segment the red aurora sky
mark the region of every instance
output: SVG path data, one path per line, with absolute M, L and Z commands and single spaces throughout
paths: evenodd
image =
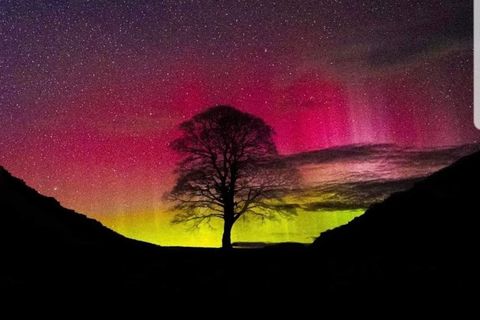
M 184 120 L 214 104 L 230 104 L 261 117 L 275 128 L 278 151 L 288 154 L 340 145 L 364 143 L 390 143 L 421 148 L 479 142 L 480 134 L 473 126 L 472 65 L 472 1 L 160 1 L 136 1 L 126 4 L 110 1 L 1 1 L 0 9 L 0 164 L 42 192 L 57 198 L 65 205 L 99 218 L 123 212 L 138 214 L 161 206 L 161 195 L 172 185 L 175 157 L 168 145 L 177 133 L 175 127 Z

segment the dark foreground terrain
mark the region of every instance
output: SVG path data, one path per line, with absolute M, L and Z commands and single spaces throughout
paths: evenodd
M 241 249 L 225 252 L 219 249 L 163 248 L 128 239 L 77 213 L 63 208 L 53 199 L 42 196 L 0 167 L 0 208 L 2 227 L 0 238 L 1 261 L 0 274 L 0 289 L 10 297 L 22 299 L 81 296 L 85 299 L 96 297 L 103 299 L 115 297 L 136 298 L 149 295 L 159 301 L 181 301 L 207 300 L 238 305 L 238 301 L 246 301 L 250 304 L 268 305 L 268 301 L 284 301 L 302 303 L 325 310 L 332 306 L 326 301 L 347 302 L 362 299 L 376 305 L 381 299 L 396 301 L 402 304 L 414 302 L 424 304 L 426 300 L 435 301 L 440 306 L 455 301 L 467 305 L 474 295 L 470 294 L 478 270 L 476 261 L 479 240 L 476 221 L 479 210 L 480 153 L 476 153 L 418 183 L 410 190 L 393 195 L 383 203 L 372 206 L 365 214 L 347 225 L 323 234 L 310 246 L 287 244 L 258 249 Z

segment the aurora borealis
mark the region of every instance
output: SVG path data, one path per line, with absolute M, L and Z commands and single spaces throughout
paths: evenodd
M 56 198 L 64 205 L 86 214 L 127 235 L 162 244 L 213 245 L 217 237 L 215 231 L 203 230 L 193 235 L 171 227 L 162 196 L 174 182 L 173 168 L 177 159 L 168 144 L 177 134 L 176 125 L 212 105 L 228 104 L 261 117 L 275 129 L 277 146 L 281 154 L 287 155 L 351 144 L 389 144 L 437 156 L 438 147 L 480 143 L 480 133 L 473 125 L 472 1 L 380 1 L 208 1 L 0 1 L 0 164 L 41 192 Z M 302 216 L 295 222 L 272 222 L 269 226 L 239 227 L 237 237 L 253 241 L 262 228 L 270 228 L 268 236 L 258 241 L 306 241 L 306 236 L 298 237 L 296 231 L 315 227 L 308 234 L 346 222 L 364 209 L 355 207 L 324 215 Z M 364 179 L 370 179 L 380 167 L 370 165 L 369 157 L 351 162 L 343 160 L 316 173 L 339 181 L 342 168 L 352 168 Z M 439 162 L 424 161 L 414 176 L 425 174 L 446 164 L 460 154 L 455 153 Z M 336 194 L 331 191 L 316 193 L 316 197 Z M 306 195 L 295 195 L 303 201 L 311 201 Z M 305 180 L 312 181 L 314 174 L 308 173 Z M 387 171 L 399 168 L 386 165 Z M 394 179 L 405 177 L 401 172 Z

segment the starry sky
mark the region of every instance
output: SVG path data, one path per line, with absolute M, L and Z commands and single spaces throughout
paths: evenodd
M 66 206 L 86 214 L 125 234 L 157 243 L 192 244 L 201 237 L 208 246 L 211 234 L 187 238 L 167 228 L 169 216 L 161 199 L 174 181 L 173 169 L 178 158 L 168 146 L 177 135 L 177 124 L 212 105 L 229 104 L 261 117 L 275 129 L 277 146 L 281 154 L 290 155 L 345 145 L 386 144 L 423 151 L 480 142 L 480 133 L 473 126 L 473 33 L 472 1 L 455 0 L 405 1 L 382 0 L 256 1 L 110 1 L 0 0 L 0 164 L 43 193 L 57 198 Z M 322 228 L 344 222 L 361 211 L 325 222 Z M 363 173 L 372 172 L 368 165 L 361 165 Z M 425 166 L 424 174 L 436 167 Z

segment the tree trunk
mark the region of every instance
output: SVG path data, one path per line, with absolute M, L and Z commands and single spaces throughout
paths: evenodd
M 232 248 L 231 239 L 231 232 L 233 225 L 234 224 L 230 221 L 232 220 L 225 217 L 224 222 L 224 229 L 222 239 L 222 248 L 226 249 L 230 249 Z
M 234 201 L 233 194 L 229 193 L 227 193 L 224 197 L 225 201 L 224 208 L 224 228 L 222 240 L 222 248 L 226 249 L 230 249 L 232 248 L 231 239 L 231 232 L 234 222 Z
M 233 191 L 228 191 L 223 194 L 224 204 L 224 216 L 223 214 L 224 222 L 224 228 L 222 240 L 222 248 L 227 249 L 232 249 L 231 238 L 231 232 L 234 222 L 235 222 L 234 217 L 235 210 L 234 199 L 234 195 Z M 230 190 L 233 190 L 233 187 L 230 187 Z

